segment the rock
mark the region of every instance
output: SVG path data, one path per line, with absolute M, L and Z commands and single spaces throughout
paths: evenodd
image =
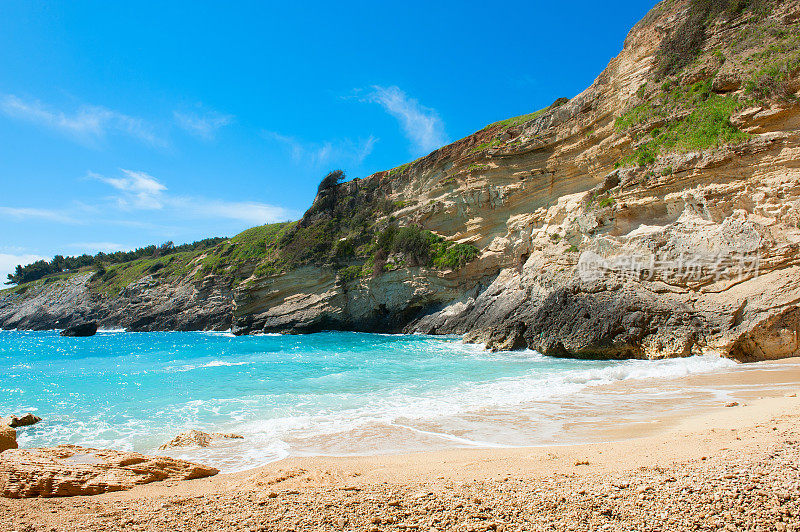
M 8 418 L 3 419 L 2 422 L 13 428 L 25 426 L 29 426 L 37 423 L 41 421 L 41 418 L 29 412 L 20 417 L 13 415 Z
M 215 440 L 230 439 L 243 439 L 244 437 L 236 434 L 214 433 L 207 433 L 196 430 L 191 430 L 180 434 L 168 442 L 160 446 L 158 450 L 165 450 L 170 448 L 183 447 L 209 447 Z
M 17 449 L 18 445 L 16 439 L 16 430 L 10 426 L 0 423 L 0 452 L 5 451 L 11 449 Z
M 98 326 L 96 321 L 89 322 L 85 322 L 72 325 L 61 331 L 61 336 L 76 337 L 89 337 L 96 334 Z
M 91 286 L 92 272 L 77 274 L 38 286 L 29 286 L 22 296 L 13 292 L 0 294 L 0 328 L 34 329 L 62 329 L 71 324 L 88 321 L 103 316 L 98 325 L 135 331 L 174 330 L 228 330 L 231 325 L 231 289 L 229 281 L 223 276 L 207 276 L 198 282 L 194 275 L 173 279 L 162 278 L 157 282 L 149 274 L 127 286 L 115 298 L 99 297 Z
M 136 485 L 165 480 L 188 480 L 211 476 L 218 473 L 217 469 L 177 459 L 147 456 L 137 453 L 85 448 L 73 445 L 62 445 L 54 448 L 14 449 L 0 453 L 0 495 L 11 498 L 48 497 L 91 495 L 129 489 Z
M 734 407 L 739 406 L 739 403 L 737 402 L 730 402 L 723 405 L 726 407 Z

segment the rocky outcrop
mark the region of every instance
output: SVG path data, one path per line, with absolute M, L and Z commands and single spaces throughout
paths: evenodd
M 159 446 L 159 450 L 166 450 L 171 448 L 190 447 L 210 447 L 214 441 L 236 439 L 243 439 L 242 435 L 223 433 L 207 433 L 196 430 L 191 430 L 180 434 L 168 442 Z
M 8 450 L 0 453 L 0 495 L 11 498 L 72 496 L 79 495 L 92 495 L 129 489 L 136 485 L 165 480 L 189 480 L 215 475 L 219 470 L 188 462 L 165 457 L 149 457 L 138 453 L 91 449 L 72 445 L 62 445 L 54 448 L 22 449 Z
M 13 428 L 25 426 L 29 426 L 37 423 L 41 421 L 41 418 L 37 416 L 30 412 L 29 412 L 21 416 L 12 415 L 4 419 L 0 419 L 0 425 L 5 424 Z
M 60 332 L 60 336 L 75 337 L 89 337 L 96 334 L 98 326 L 96 321 L 79 323 L 69 326 Z
M 16 439 L 16 430 L 8 425 L 0 422 L 0 452 L 2 452 L 11 449 L 17 449 L 18 445 Z
M 134 331 L 179 330 L 227 330 L 231 325 L 232 300 L 231 281 L 228 277 L 209 275 L 197 281 L 192 274 L 173 280 L 159 279 L 152 275 L 147 275 L 132 282 L 117 295 L 113 296 L 97 291 L 92 285 L 92 273 L 84 273 L 47 283 L 41 283 L 20 294 L 12 290 L 0 295 L 0 327 L 7 329 L 62 329 L 78 323 L 94 321 L 102 328 L 123 328 Z
M 254 332 L 307 333 L 325 330 L 347 330 L 367 332 L 401 332 L 403 327 L 434 309 L 470 293 L 477 294 L 478 283 L 489 274 L 481 269 L 468 267 L 460 272 L 443 272 L 426 268 L 401 269 L 388 272 L 376 277 L 347 282 L 338 279 L 335 270 L 315 267 L 305 267 L 288 273 L 256 280 L 247 287 L 236 291 L 236 308 L 234 314 L 234 332 L 240 334 Z

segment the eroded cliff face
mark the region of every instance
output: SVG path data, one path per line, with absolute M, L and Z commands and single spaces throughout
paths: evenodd
M 473 243 L 481 249 L 481 257 L 458 272 L 408 269 L 343 284 L 326 270 L 304 271 L 263 279 L 235 294 L 235 322 L 242 331 L 300 332 L 334 328 L 458 334 L 498 349 L 530 348 L 555 356 L 660 358 L 716 351 L 742 361 L 798 355 L 800 179 L 800 106 L 797 101 L 798 63 L 786 58 L 781 97 L 752 90 L 769 47 L 796 50 L 800 9 L 797 2 L 770 3 L 766 12 L 705 13 L 703 40 L 694 58 L 671 74 L 664 74 L 664 43 L 686 28 L 698 3 L 674 1 L 660 3 L 627 37 L 623 50 L 588 89 L 571 100 L 521 122 L 498 123 L 405 166 L 366 178 L 403 208 L 392 214 L 403 224 L 418 224 L 452 240 Z M 694 123 L 693 106 L 733 109 L 708 147 L 659 150 L 648 161 L 645 154 L 660 131 L 704 131 L 703 113 Z M 669 105 L 669 99 L 696 102 L 689 105 Z M 633 112 L 644 116 L 620 127 Z M 630 160 L 643 152 L 646 160 Z
M 342 277 L 339 265 L 308 265 L 267 276 L 252 268 L 235 283 L 218 276 L 166 283 L 145 277 L 130 285 L 116 300 L 81 290 L 76 278 L 49 292 L 0 301 L 0 322 L 5 327 L 49 322 L 62 323 L 66 316 L 97 317 L 104 324 L 146 329 L 233 327 L 236 333 L 270 332 L 301 333 L 330 329 L 457 334 L 497 349 L 531 348 L 553 356 L 658 358 L 715 352 L 743 361 L 799 355 L 800 279 L 800 102 L 800 1 L 734 1 L 667 0 L 658 4 L 628 35 L 622 51 L 584 92 L 531 115 L 499 122 L 409 164 L 336 186 L 337 201 L 385 198 L 394 208 L 380 214 L 376 224 L 418 225 L 451 241 L 475 244 L 481 254 L 462 268 L 403 267 L 354 279 Z M 311 220 L 331 198 L 322 194 L 305 217 Z

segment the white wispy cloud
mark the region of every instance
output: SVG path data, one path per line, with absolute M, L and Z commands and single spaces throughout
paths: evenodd
M 346 139 L 317 143 L 300 141 L 296 138 L 271 131 L 264 131 L 264 137 L 279 142 L 289 149 L 293 160 L 305 163 L 313 167 L 335 164 L 350 164 L 357 167 L 369 156 L 379 139 L 371 135 L 365 140 L 356 141 Z
M 241 221 L 255 225 L 260 224 L 286 221 L 298 216 L 293 211 L 277 206 L 255 202 L 235 202 L 197 198 L 175 198 L 171 201 L 173 206 L 181 209 L 184 214 L 198 218 L 227 219 Z
M 255 224 L 269 223 L 288 220 L 297 214 L 282 207 L 256 202 L 236 202 L 192 196 L 179 196 L 168 194 L 166 185 L 154 177 L 144 172 L 121 169 L 123 177 L 108 177 L 90 172 L 89 177 L 107 184 L 122 193 L 112 199 L 121 207 L 128 210 L 169 210 L 170 214 L 182 217 L 237 220 Z
M 76 242 L 68 245 L 69 248 L 81 251 L 82 252 L 90 252 L 94 254 L 101 251 L 108 253 L 129 249 L 134 249 L 130 246 L 126 246 L 111 242 Z
M 72 224 L 80 222 L 78 220 L 61 211 L 47 209 L 24 207 L 16 207 L 0 206 L 0 216 L 13 219 L 19 221 L 25 221 L 38 219 L 41 220 Z
M 161 209 L 164 205 L 164 193 L 168 188 L 155 178 L 144 172 L 133 171 L 120 168 L 125 177 L 108 177 L 91 172 L 87 174 L 89 178 L 101 181 L 123 193 L 116 198 L 120 208 L 153 209 Z
M 7 281 L 7 276 L 15 271 L 17 265 L 26 265 L 39 260 L 49 260 L 49 258 L 34 254 L 10 254 L 0 253 L 0 286 Z
M 165 146 L 166 142 L 155 133 L 151 125 L 142 119 L 134 117 L 100 106 L 84 105 L 70 113 L 49 108 L 37 100 L 25 100 L 14 95 L 2 95 L 0 99 L 0 111 L 7 116 L 37 124 L 58 131 L 79 143 L 91 145 L 103 140 L 111 133 L 126 135 L 154 146 Z
M 421 105 L 417 100 L 410 97 L 397 86 L 384 87 L 372 86 L 371 91 L 367 94 L 366 101 L 379 104 L 398 121 L 405 135 L 412 144 L 412 154 L 417 155 L 422 155 L 447 144 L 448 140 L 444 127 L 444 123 L 434 109 Z
M 178 126 L 190 133 L 206 140 L 214 140 L 217 131 L 221 128 L 231 124 L 234 120 L 234 116 L 219 113 L 215 111 L 207 111 L 202 113 L 192 112 L 184 112 L 174 111 L 173 115 Z

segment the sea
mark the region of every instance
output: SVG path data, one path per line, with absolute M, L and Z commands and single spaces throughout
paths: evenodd
M 533 351 L 494 352 L 456 337 L 329 332 L 304 335 L 258 335 L 237 337 L 228 332 L 133 332 L 102 330 L 90 338 L 62 338 L 57 331 L 0 331 L 0 415 L 34 412 L 43 422 L 17 430 L 20 447 L 51 446 L 66 443 L 174 456 L 216 466 L 224 472 L 241 471 L 290 456 L 402 453 L 464 447 L 484 448 L 571 444 L 609 438 L 608 426 L 648 428 L 668 416 L 720 405 L 752 390 L 745 384 L 680 384 L 692 376 L 771 370 L 770 365 L 743 365 L 715 355 L 653 361 L 608 361 L 550 358 Z M 208 448 L 158 450 L 159 445 L 190 429 L 239 434 L 245 438 L 224 440 Z M 766 378 L 775 393 L 796 388 L 796 382 L 775 382 Z

